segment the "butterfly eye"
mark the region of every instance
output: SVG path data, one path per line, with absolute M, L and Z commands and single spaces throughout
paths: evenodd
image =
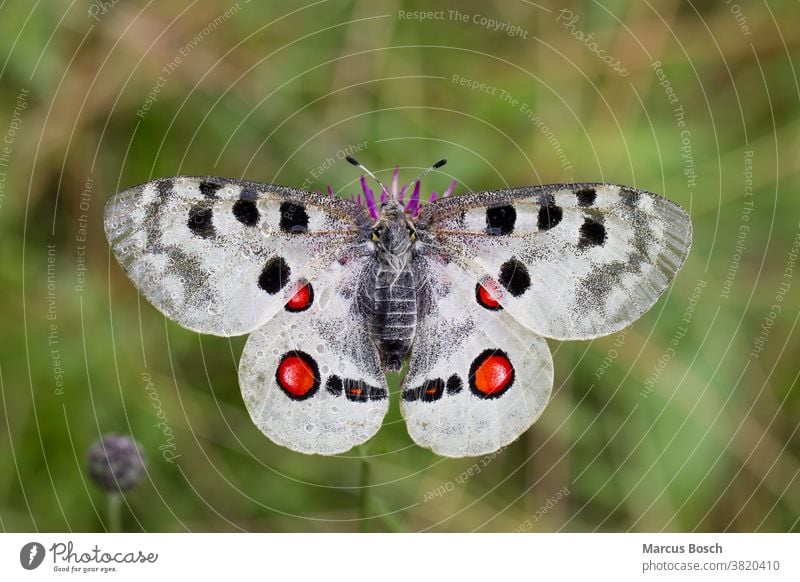
M 383 229 L 380 227 L 376 228 L 375 227 L 372 231 L 371 240 L 374 242 L 378 242 L 380 239 L 381 234 Z

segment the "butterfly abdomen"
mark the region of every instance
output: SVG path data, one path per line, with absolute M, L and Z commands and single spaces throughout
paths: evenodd
M 370 323 L 370 334 L 373 342 L 379 351 L 384 368 L 390 371 L 400 370 L 403 361 L 409 352 L 416 332 L 417 320 L 417 300 L 414 274 L 409 267 L 399 271 L 377 264 L 370 278 L 373 284 L 363 286 L 362 298 Z

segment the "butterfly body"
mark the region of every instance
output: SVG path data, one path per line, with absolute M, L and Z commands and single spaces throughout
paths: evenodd
M 361 306 L 369 318 L 371 337 L 381 356 L 382 367 L 387 371 L 398 371 L 411 348 L 415 334 L 417 319 L 417 281 L 412 265 L 416 235 L 413 223 L 405 212 L 403 207 L 397 200 L 390 200 L 382 206 L 380 215 L 372 229 L 371 240 L 375 259 L 362 287 Z
M 379 207 L 365 185 L 366 207 L 347 200 L 276 185 L 214 177 L 179 177 L 153 181 L 118 193 L 106 207 L 105 226 L 114 253 L 137 288 L 163 313 L 188 329 L 224 336 L 249 334 L 238 372 L 244 402 L 256 426 L 274 442 L 303 453 L 341 454 L 376 434 L 388 409 L 389 391 L 384 372 L 397 371 L 408 358 L 408 371 L 401 384 L 401 407 L 411 439 L 439 454 L 456 457 L 488 454 L 512 442 L 538 419 L 548 401 L 553 383 L 553 363 L 545 338 L 586 339 L 611 334 L 633 322 L 655 303 L 687 257 L 691 240 L 690 218 L 675 204 L 650 192 L 625 186 L 595 183 L 534 186 L 442 198 L 420 208 L 418 191 L 406 202 L 394 184 Z

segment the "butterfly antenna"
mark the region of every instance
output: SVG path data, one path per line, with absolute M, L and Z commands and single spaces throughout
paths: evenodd
M 447 163 L 447 159 L 442 159 L 437 162 L 425 170 L 421 173 L 411 182 L 412 184 L 420 180 L 429 173 L 435 169 L 437 169 L 443 166 Z
M 385 192 L 388 197 L 389 195 L 389 191 L 385 185 L 367 168 L 364 166 L 350 155 L 346 156 L 346 160 L 353 165 L 359 168 L 365 172 L 379 184 L 383 192 Z

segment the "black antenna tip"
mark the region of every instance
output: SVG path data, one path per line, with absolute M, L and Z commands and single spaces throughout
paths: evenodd
M 447 159 L 443 159 L 433 164 L 432 168 L 435 169 L 437 169 L 443 166 L 447 163 Z
M 350 163 L 355 166 L 360 167 L 361 165 L 356 159 L 349 155 L 347 155 L 346 158 L 346 160 Z

